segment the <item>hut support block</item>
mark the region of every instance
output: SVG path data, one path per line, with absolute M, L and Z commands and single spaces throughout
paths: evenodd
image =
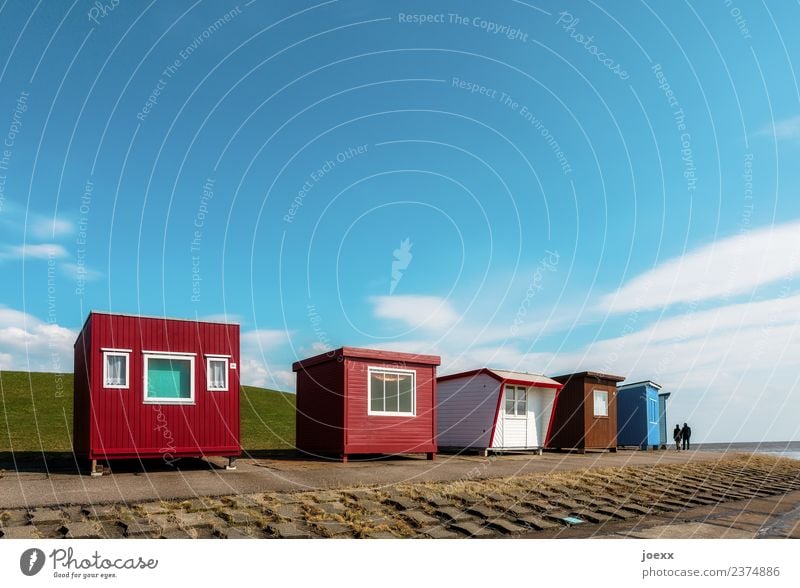
M 229 457 L 229 459 L 228 464 L 227 464 L 225 469 L 228 471 L 235 471 L 236 469 L 236 457 Z

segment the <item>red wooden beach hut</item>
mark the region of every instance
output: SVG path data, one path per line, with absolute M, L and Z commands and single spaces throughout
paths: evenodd
M 317 455 L 338 455 L 344 462 L 352 454 L 399 453 L 424 453 L 432 460 L 436 450 L 436 369 L 441 359 L 436 356 L 346 347 L 293 363 L 293 369 L 297 374 L 296 446 L 302 451 Z
M 616 384 L 625 379 L 624 377 L 589 371 L 553 377 L 563 385 L 556 398 L 554 412 L 547 447 L 557 449 L 573 449 L 583 453 L 588 449 L 599 449 L 617 451 L 617 417 Z
M 231 324 L 93 312 L 88 317 L 74 345 L 74 428 L 73 443 L 76 456 L 92 460 L 92 474 L 97 475 L 96 460 L 131 458 L 162 458 L 169 461 L 182 457 L 227 456 L 231 468 L 240 452 L 239 419 L 239 325 Z

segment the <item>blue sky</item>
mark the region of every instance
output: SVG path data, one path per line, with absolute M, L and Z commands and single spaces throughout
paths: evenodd
M 293 390 L 292 360 L 345 344 L 442 354 L 442 373 L 488 365 L 549 375 L 591 368 L 656 381 L 672 392 L 671 420 L 692 422 L 698 441 L 798 439 L 798 273 L 800 269 L 800 92 L 795 71 L 800 42 L 789 26 L 800 18 L 800 7 L 786 3 L 614 3 L 285 1 L 137 3 L 33 3 L 9 0 L 0 10 L 0 264 L 5 283 L 0 296 L 0 368 L 54 371 L 71 368 L 71 344 L 89 309 L 184 317 L 226 318 L 242 322 L 244 382 Z

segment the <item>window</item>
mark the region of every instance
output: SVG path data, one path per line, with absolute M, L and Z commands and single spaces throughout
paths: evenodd
M 656 424 L 658 421 L 658 413 L 657 402 L 655 399 L 649 398 L 648 401 L 648 410 L 649 422 L 652 424 Z
M 369 367 L 368 372 L 368 383 L 369 407 L 368 414 L 406 416 L 415 414 L 415 399 L 416 391 L 414 370 L 386 369 Z
M 144 359 L 144 401 L 150 403 L 179 403 L 190 404 L 194 403 L 194 363 L 195 359 L 193 354 L 145 354 Z
M 221 357 L 207 356 L 207 389 L 210 391 L 228 391 L 228 357 Z
M 594 410 L 594 417 L 608 417 L 608 391 L 600 390 L 593 390 Z
M 511 416 L 526 416 L 527 412 L 527 390 L 525 387 L 517 386 L 507 386 L 505 388 L 505 407 L 506 415 Z
M 103 349 L 104 360 L 103 365 L 103 380 L 105 388 L 125 389 L 129 388 L 129 350 L 121 350 Z

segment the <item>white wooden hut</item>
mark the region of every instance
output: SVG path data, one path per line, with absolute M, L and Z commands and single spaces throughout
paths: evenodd
M 556 395 L 563 385 L 543 375 L 486 368 L 480 369 L 439 377 L 437 381 L 437 439 L 440 450 L 477 450 L 485 455 L 490 451 L 525 451 L 534 450 L 540 453 L 547 443 Z

